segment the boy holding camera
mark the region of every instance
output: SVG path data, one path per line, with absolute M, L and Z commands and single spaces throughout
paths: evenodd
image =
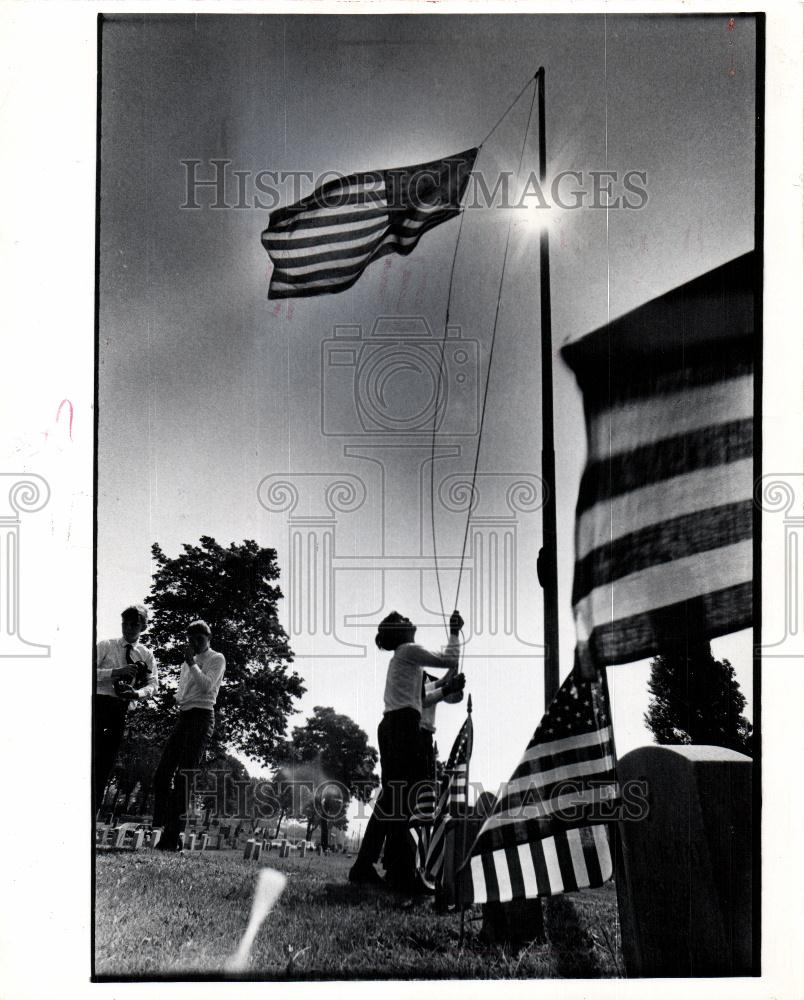
M 154 694 L 158 685 L 158 675 L 153 653 L 138 640 L 147 623 L 147 610 L 141 605 L 132 605 L 123 610 L 121 617 L 122 637 L 98 642 L 96 650 L 96 689 L 94 704 L 93 756 L 94 760 L 93 805 L 95 813 L 100 808 L 105 788 L 123 738 L 129 703 L 148 698 Z

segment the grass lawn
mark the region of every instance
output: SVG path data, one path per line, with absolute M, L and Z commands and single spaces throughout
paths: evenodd
M 224 960 L 235 950 L 249 917 L 257 867 L 265 863 L 282 871 L 289 877 L 285 892 L 259 932 L 253 950 L 249 978 L 282 979 L 337 979 L 614 977 L 622 973 L 614 886 L 549 899 L 545 908 L 548 944 L 533 944 L 514 953 L 509 947 L 484 943 L 479 939 L 481 908 L 467 910 L 465 944 L 459 949 L 460 918 L 457 914 L 437 915 L 428 899 L 409 911 L 401 911 L 398 898 L 381 889 L 351 885 L 346 878 L 351 859 L 342 855 L 283 859 L 269 855 L 257 864 L 243 861 L 241 852 L 221 851 L 166 856 L 147 850 L 135 852 L 97 852 L 95 972 L 98 977 L 220 975 Z

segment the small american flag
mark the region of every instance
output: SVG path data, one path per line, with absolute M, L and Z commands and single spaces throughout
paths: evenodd
M 371 262 L 389 253 L 410 254 L 427 230 L 460 214 L 460 205 L 478 150 L 474 148 L 437 161 L 412 166 L 354 174 L 328 182 L 297 203 L 271 212 L 268 228 L 262 233 L 262 242 L 274 265 L 269 290 L 269 299 L 308 296 L 342 291 L 352 286 Z
M 504 784 L 470 851 L 468 873 L 461 891 L 466 902 L 508 901 L 514 898 L 532 898 L 601 884 L 611 876 L 611 861 L 605 829 L 594 824 L 603 818 L 597 806 L 618 799 L 610 712 L 602 676 L 586 680 L 576 668 L 564 682 L 537 729 L 511 779 Z
M 425 865 L 426 878 L 435 882 L 443 867 L 446 838 L 446 833 L 450 823 L 462 816 L 466 808 L 468 767 L 472 752 L 473 738 L 472 717 L 469 713 L 455 740 L 446 765 L 435 815 Z

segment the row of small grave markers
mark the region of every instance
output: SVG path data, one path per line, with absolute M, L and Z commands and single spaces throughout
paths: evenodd
M 96 845 L 103 847 L 125 848 L 136 851 L 143 847 L 156 848 L 161 835 L 161 830 L 149 830 L 136 823 L 124 823 L 116 827 L 105 824 L 96 824 Z M 280 858 L 290 857 L 291 853 L 298 853 L 302 858 L 312 853 L 323 854 L 322 845 L 303 840 L 295 844 L 286 839 L 278 840 L 260 836 L 258 830 L 256 835 L 249 838 L 246 843 L 243 856 L 245 860 L 258 860 L 262 852 L 269 853 L 274 849 L 278 849 Z M 179 839 L 181 849 L 189 851 L 204 851 L 211 847 L 218 850 L 227 843 L 236 850 L 239 831 L 235 833 L 228 827 L 222 827 L 216 832 L 180 832 Z
M 136 823 L 124 823 L 117 827 L 101 824 L 96 824 L 96 846 L 122 848 L 128 848 L 136 851 L 143 847 L 156 848 L 161 836 L 161 830 L 147 830 Z M 209 846 L 219 850 L 231 837 L 231 831 L 222 829 L 217 832 L 206 832 L 199 834 L 192 832 L 179 834 L 180 847 L 189 851 L 195 850 L 197 844 L 200 851 L 205 851 Z M 231 845 L 236 848 L 236 842 Z
M 286 840 L 269 840 L 265 838 L 261 839 L 252 837 L 246 843 L 243 856 L 245 860 L 259 860 L 262 851 L 269 853 L 276 847 L 279 851 L 280 858 L 288 858 L 292 852 L 297 852 L 302 857 L 314 852 L 321 854 L 322 850 L 321 845 L 315 845 L 310 842 L 304 842 L 293 844 Z

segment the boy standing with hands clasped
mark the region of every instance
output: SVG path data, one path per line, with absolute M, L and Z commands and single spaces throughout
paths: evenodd
M 154 807 L 153 826 L 164 828 L 156 849 L 175 852 L 179 845 L 180 819 L 187 812 L 188 782 L 183 779 L 183 772 L 197 768 L 215 725 L 214 708 L 225 670 L 225 657 L 210 648 L 211 631 L 206 622 L 199 620 L 191 623 L 186 629 L 187 644 L 175 698 L 179 711 L 177 722 L 165 745 L 154 779 Z

